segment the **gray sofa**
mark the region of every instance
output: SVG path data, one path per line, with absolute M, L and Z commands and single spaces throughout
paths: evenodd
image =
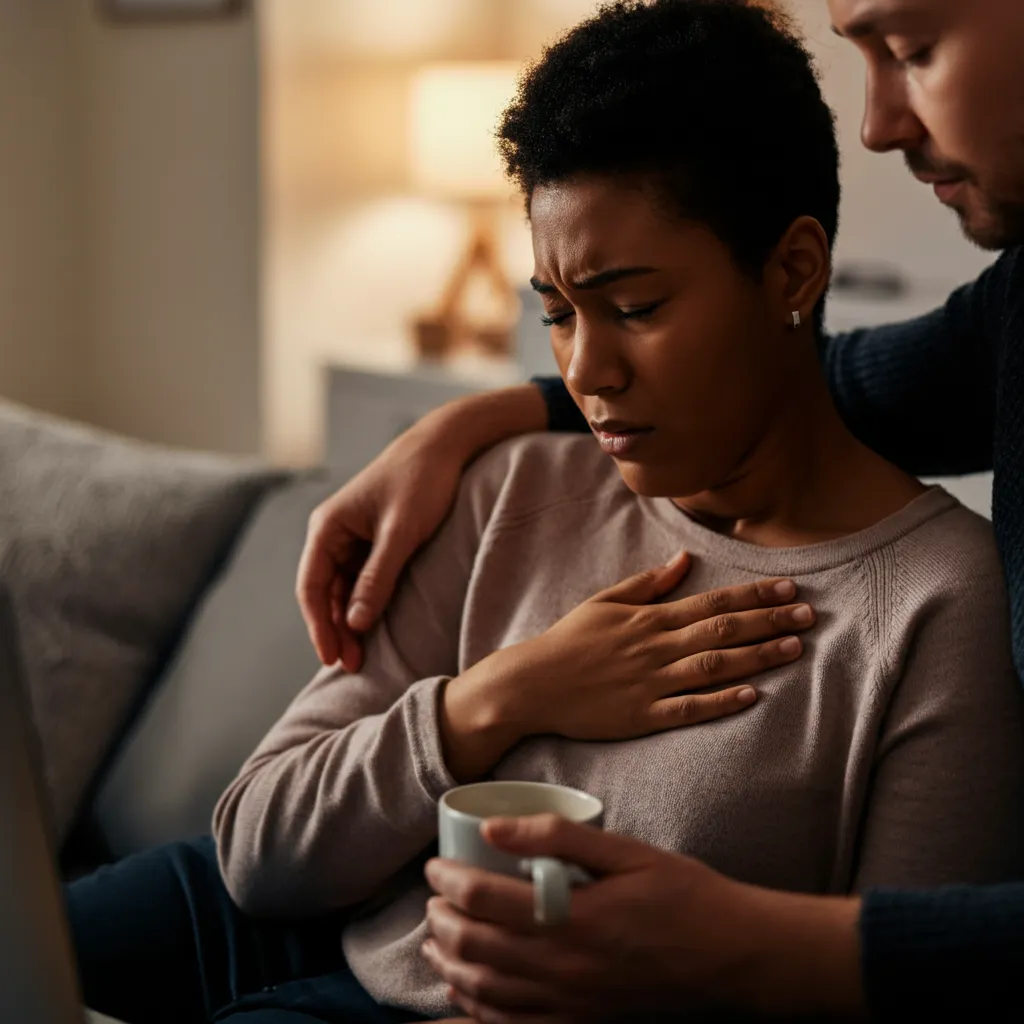
M 12 595 L 30 699 L 41 744 L 65 873 L 74 874 L 160 842 L 207 832 L 213 804 L 242 761 L 318 667 L 294 597 L 295 573 L 310 511 L 349 476 L 345 471 L 293 474 L 272 471 L 258 462 L 159 449 L 58 421 L 0 401 L 0 578 Z
M 238 768 L 295 695 L 310 679 L 320 665 L 310 645 L 294 595 L 295 574 L 310 511 L 343 482 L 343 475 L 320 472 L 278 480 L 260 496 L 230 542 L 225 557 L 197 593 L 179 637 L 135 709 L 114 738 L 109 755 L 96 778 L 96 788 L 70 836 L 69 855 L 79 864 L 117 858 L 155 844 L 208 832 L 213 805 Z

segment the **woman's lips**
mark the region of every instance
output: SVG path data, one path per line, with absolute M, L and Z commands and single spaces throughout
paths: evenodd
M 641 428 L 632 428 L 613 431 L 597 428 L 593 428 L 601 449 L 607 454 L 618 457 L 623 457 L 631 453 L 653 432 L 653 428 L 645 427 Z

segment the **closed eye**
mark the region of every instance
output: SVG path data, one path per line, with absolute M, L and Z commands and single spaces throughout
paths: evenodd
M 896 58 L 899 64 L 904 67 L 923 67 L 930 61 L 933 51 L 933 46 L 929 45 L 917 50 L 902 58 Z
M 629 320 L 642 319 L 652 314 L 663 304 L 661 300 L 644 306 L 629 310 L 619 310 L 619 315 L 622 320 Z
M 651 315 L 662 305 L 664 301 L 657 301 L 644 306 L 631 309 L 616 309 L 617 319 L 624 320 L 639 320 Z M 542 315 L 541 319 L 542 325 L 550 327 L 560 325 L 574 315 L 575 311 L 570 310 L 563 313 L 554 313 Z
M 570 317 L 574 315 L 574 311 L 570 311 L 563 313 L 556 313 L 541 315 L 541 323 L 546 327 L 556 326 L 564 322 Z

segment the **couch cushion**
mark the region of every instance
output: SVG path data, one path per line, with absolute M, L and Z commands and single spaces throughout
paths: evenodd
M 242 763 L 318 667 L 294 594 L 295 576 L 310 511 L 344 481 L 342 475 L 299 478 L 268 496 L 258 509 L 217 581 L 209 588 L 175 656 L 131 730 L 98 795 L 89 832 L 116 858 L 161 842 L 208 832 L 213 806 Z
M 254 461 L 160 449 L 46 417 L 0 401 L 0 575 L 11 594 L 21 636 L 30 699 L 42 745 L 43 759 L 59 836 L 63 839 L 110 743 L 164 659 L 198 594 L 221 561 L 257 500 L 282 477 Z

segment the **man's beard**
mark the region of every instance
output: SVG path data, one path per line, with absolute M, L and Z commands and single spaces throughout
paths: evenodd
M 933 176 L 951 180 L 962 180 L 980 199 L 980 216 L 971 217 L 972 207 L 952 207 L 958 217 L 963 234 L 969 241 L 986 250 L 1000 250 L 1019 245 L 1024 245 L 1024 202 L 1006 200 L 994 198 L 980 187 L 976 176 L 965 166 L 942 161 L 932 157 L 920 150 L 906 150 L 903 155 L 910 173 Z
M 984 223 L 971 223 L 967 210 L 957 208 L 955 211 L 959 219 L 962 232 L 967 239 L 982 249 L 996 251 L 1024 244 L 1024 204 L 993 200 L 983 196 L 985 207 L 985 216 Z

